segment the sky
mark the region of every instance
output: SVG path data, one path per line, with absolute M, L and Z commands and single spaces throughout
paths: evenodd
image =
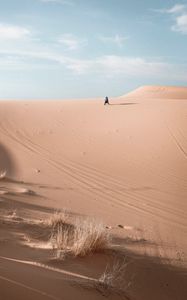
M 187 86 L 187 1 L 159 0 L 51 0 L 0 0 L 0 99 L 61 99 L 78 98 L 113 97 L 122 95 L 142 85 L 168 85 Z

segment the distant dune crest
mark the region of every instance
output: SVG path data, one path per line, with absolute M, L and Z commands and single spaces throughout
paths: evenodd
M 120 97 L 135 97 L 148 98 L 152 98 L 157 99 L 155 98 L 166 99 L 187 99 L 187 87 L 166 86 L 165 86 L 142 86 L 131 92 Z

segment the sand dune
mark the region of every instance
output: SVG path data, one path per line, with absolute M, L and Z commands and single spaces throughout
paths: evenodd
M 155 99 L 155 98 L 160 99 L 187 99 L 187 87 L 166 86 L 144 86 L 136 89 L 136 90 L 124 95 L 125 97 L 136 97 L 141 98 L 139 97 L 146 99 L 146 98 Z
M 110 100 L 112 105 L 104 106 L 102 100 L 40 101 L 0 101 L 0 168 L 1 172 L 0 185 L 0 286 L 2 300 L 15 299 L 41 299 L 103 299 L 103 295 L 94 288 L 92 284 L 104 271 L 108 262 L 114 258 L 111 252 L 94 254 L 83 259 L 76 258 L 63 261 L 54 261 L 52 250 L 47 248 L 49 233 L 43 226 L 42 220 L 50 217 L 54 210 L 66 208 L 70 213 L 72 219 L 76 216 L 91 216 L 103 221 L 113 237 L 112 248 L 116 255 L 123 254 L 129 262 L 125 282 L 132 281 L 125 299 L 150 300 L 167 300 L 186 299 L 187 291 L 186 284 L 187 250 L 187 205 L 186 201 L 187 189 L 187 88 L 173 87 L 154 87 L 142 87 L 124 96 Z M 118 299 L 119 295 L 111 292 L 108 299 Z M 44 247 L 28 247 L 37 244 Z M 84 288 L 90 282 L 92 287 Z

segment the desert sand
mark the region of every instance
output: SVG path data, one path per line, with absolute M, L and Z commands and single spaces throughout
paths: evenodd
M 103 106 L 103 99 L 44 101 L 0 101 L 0 168 L 1 172 L 0 185 L 0 300 L 43 299 L 102 299 L 106 296 L 110 299 L 121 299 L 122 295 L 112 291 L 105 295 L 95 288 L 94 283 L 106 269 L 106 265 L 116 256 L 123 255 L 127 263 L 124 282 L 127 287 L 122 299 L 149 300 L 187 300 L 187 144 L 187 88 L 149 86 L 140 88 L 126 95 L 116 98 L 110 99 L 111 105 Z M 72 219 L 76 216 L 91 217 L 103 222 L 112 236 L 111 249 L 102 253 L 94 253 L 85 257 L 62 259 L 55 259 L 54 254 L 48 243 L 48 234 L 42 226 L 42 221 L 47 219 L 57 210 L 66 209 Z

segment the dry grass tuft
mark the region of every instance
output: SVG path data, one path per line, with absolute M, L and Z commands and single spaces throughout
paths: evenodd
M 7 171 L 5 170 L 3 171 L 1 171 L 0 174 L 0 180 L 3 179 L 7 178 L 6 177 Z
M 75 225 L 74 237 L 74 241 L 72 249 L 74 255 L 77 256 L 84 256 L 90 253 L 97 252 L 105 249 L 109 246 L 110 238 L 109 234 L 103 224 L 93 219 L 87 219 L 83 220 L 79 218 L 79 219 L 76 220 Z
M 13 219 L 17 218 L 17 212 L 18 211 L 15 210 L 11 211 L 8 215 L 8 217 Z
M 58 211 L 56 212 L 47 220 L 45 222 L 46 225 L 52 228 L 51 236 L 50 238 L 50 242 L 54 250 L 56 250 L 56 258 L 60 258 L 64 257 L 65 254 L 69 253 L 70 249 L 69 249 L 72 243 L 73 234 L 74 230 L 74 225 L 70 224 L 68 219 L 69 217 L 66 211 L 64 210 L 62 211 Z
M 56 250 L 56 255 L 55 255 L 57 259 L 62 258 L 64 258 L 67 254 L 71 253 L 71 249 L 73 242 L 74 234 L 74 229 L 73 225 L 67 224 L 63 224 L 65 225 L 59 225 L 53 229 L 51 236 L 50 241 L 54 250 Z
M 127 266 L 128 264 L 125 259 L 122 260 L 120 259 L 115 261 L 111 267 L 107 266 L 105 271 L 101 276 L 95 283 L 95 287 L 102 295 L 107 296 L 113 293 L 121 295 L 125 295 L 125 298 L 128 299 L 127 292 L 128 288 L 131 286 L 132 282 L 132 280 L 131 280 L 127 282 L 125 278 L 126 276 Z
M 108 232 L 103 224 L 93 219 L 86 219 L 76 218 L 74 224 L 68 223 L 68 219 L 67 214 L 62 213 L 62 214 L 56 213 L 49 221 L 49 225 L 52 226 L 52 232 L 50 241 L 51 241 L 52 246 L 56 251 L 56 258 L 64 257 L 64 255 L 69 254 L 75 256 L 85 256 L 88 254 L 106 249 L 108 246 L 110 241 L 110 237 Z
M 68 217 L 68 215 L 66 211 L 64 210 L 62 211 L 56 211 L 49 219 L 45 220 L 45 224 L 53 228 L 54 229 L 60 227 L 58 226 L 62 226 L 67 223 Z

